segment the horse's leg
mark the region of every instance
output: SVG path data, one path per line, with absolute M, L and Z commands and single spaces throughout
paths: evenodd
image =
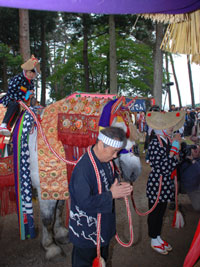
M 55 244 L 53 237 L 53 227 L 55 216 L 56 200 L 42 200 L 41 197 L 40 183 L 39 174 L 38 164 L 37 147 L 37 132 L 33 130 L 33 133 L 29 135 L 29 139 L 30 163 L 31 178 L 32 182 L 32 186 L 37 189 L 39 203 L 40 205 L 40 209 L 42 225 L 42 236 L 41 243 L 43 247 L 46 251 L 46 255 L 45 256 L 47 260 L 54 258 L 55 256 L 59 256 L 62 255 L 62 251 L 60 247 Z
M 67 244 L 69 242 L 68 237 L 68 229 L 65 227 L 64 226 L 62 215 L 63 214 L 64 204 L 65 203 L 64 200 L 59 200 L 58 202 L 57 200 L 56 207 L 55 221 L 54 226 L 54 237 L 57 242 L 63 244 Z
M 40 196 L 40 192 L 38 192 L 39 199 L 40 203 L 40 210 L 42 225 L 42 236 L 41 243 L 46 252 L 45 256 L 47 260 L 53 259 L 54 258 L 58 256 L 62 256 L 63 252 L 63 250 L 57 245 L 56 244 L 53 237 L 53 227 L 55 219 L 56 206 L 57 202 L 56 200 L 42 200 Z

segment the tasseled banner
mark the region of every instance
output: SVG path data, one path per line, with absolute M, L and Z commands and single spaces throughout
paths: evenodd
M 106 267 L 106 265 L 104 259 L 101 257 L 96 257 L 93 262 L 92 267 Z

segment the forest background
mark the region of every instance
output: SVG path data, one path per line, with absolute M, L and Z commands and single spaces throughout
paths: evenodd
M 185 87 L 180 87 L 176 74 L 177 68 L 174 63 L 174 55 L 164 52 L 159 49 L 167 25 L 146 20 L 136 15 L 108 15 L 86 14 L 53 12 L 28 10 L 28 28 L 29 32 L 27 34 L 27 25 L 21 25 L 19 21 L 23 21 L 23 10 L 7 8 L 0 8 L 0 23 L 1 27 L 0 36 L 0 92 L 7 92 L 9 79 L 21 71 L 20 66 L 25 59 L 27 53 L 24 54 L 22 48 L 24 44 L 25 37 L 28 35 L 30 46 L 30 50 L 29 54 L 33 54 L 40 60 L 42 73 L 37 79 L 36 94 L 37 98 L 43 106 L 53 101 L 59 100 L 76 91 L 107 93 L 115 93 L 119 95 L 149 97 L 154 97 L 157 104 L 162 105 L 163 96 L 167 94 L 167 106 L 172 105 L 171 83 L 173 80 L 177 98 L 178 106 L 182 107 L 182 95 L 185 95 Z M 188 77 L 189 84 L 190 102 L 193 108 L 198 103 L 199 99 L 195 99 L 192 70 L 189 55 L 185 63 L 188 73 L 182 75 Z

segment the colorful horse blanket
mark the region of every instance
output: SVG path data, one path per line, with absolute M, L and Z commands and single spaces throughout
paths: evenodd
M 85 153 L 88 146 L 95 143 L 98 135 L 100 115 L 105 104 L 112 99 L 117 99 L 116 95 L 89 94 L 75 93 L 68 97 L 57 102 L 45 108 L 41 124 L 43 130 L 49 143 L 58 155 L 70 161 L 76 161 L 84 153 Z M 74 165 L 67 164 L 61 160 L 58 159 L 49 149 L 45 143 L 40 132 L 38 134 L 38 154 L 39 170 L 41 193 L 42 199 L 69 199 L 68 184 Z

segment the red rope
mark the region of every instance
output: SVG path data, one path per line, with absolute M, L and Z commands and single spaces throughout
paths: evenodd
M 98 190 L 99 194 L 103 193 L 102 192 L 102 189 L 101 184 L 100 175 L 95 161 L 91 152 L 91 148 L 89 146 L 88 149 L 88 154 L 89 156 L 95 171 L 96 177 L 97 178 Z M 99 259 L 101 255 L 100 252 L 100 239 L 101 223 L 101 213 L 98 213 L 97 216 L 97 256 Z
M 124 247 L 126 247 L 126 248 L 131 246 L 133 244 L 134 238 L 133 229 L 132 222 L 132 218 L 130 210 L 129 202 L 127 197 L 124 197 L 125 203 L 126 204 L 127 214 L 129 222 L 129 227 L 130 237 L 130 241 L 127 243 L 122 242 L 119 237 L 117 233 L 116 233 L 115 237 L 118 243 Z
M 162 186 L 162 176 L 161 174 L 160 179 L 159 188 L 157 198 L 154 204 L 151 209 L 143 213 L 138 210 L 135 204 L 133 196 L 133 192 L 131 195 L 131 198 L 133 206 L 136 212 L 139 216 L 145 216 L 152 212 L 154 210 L 158 203 L 159 199 Z

